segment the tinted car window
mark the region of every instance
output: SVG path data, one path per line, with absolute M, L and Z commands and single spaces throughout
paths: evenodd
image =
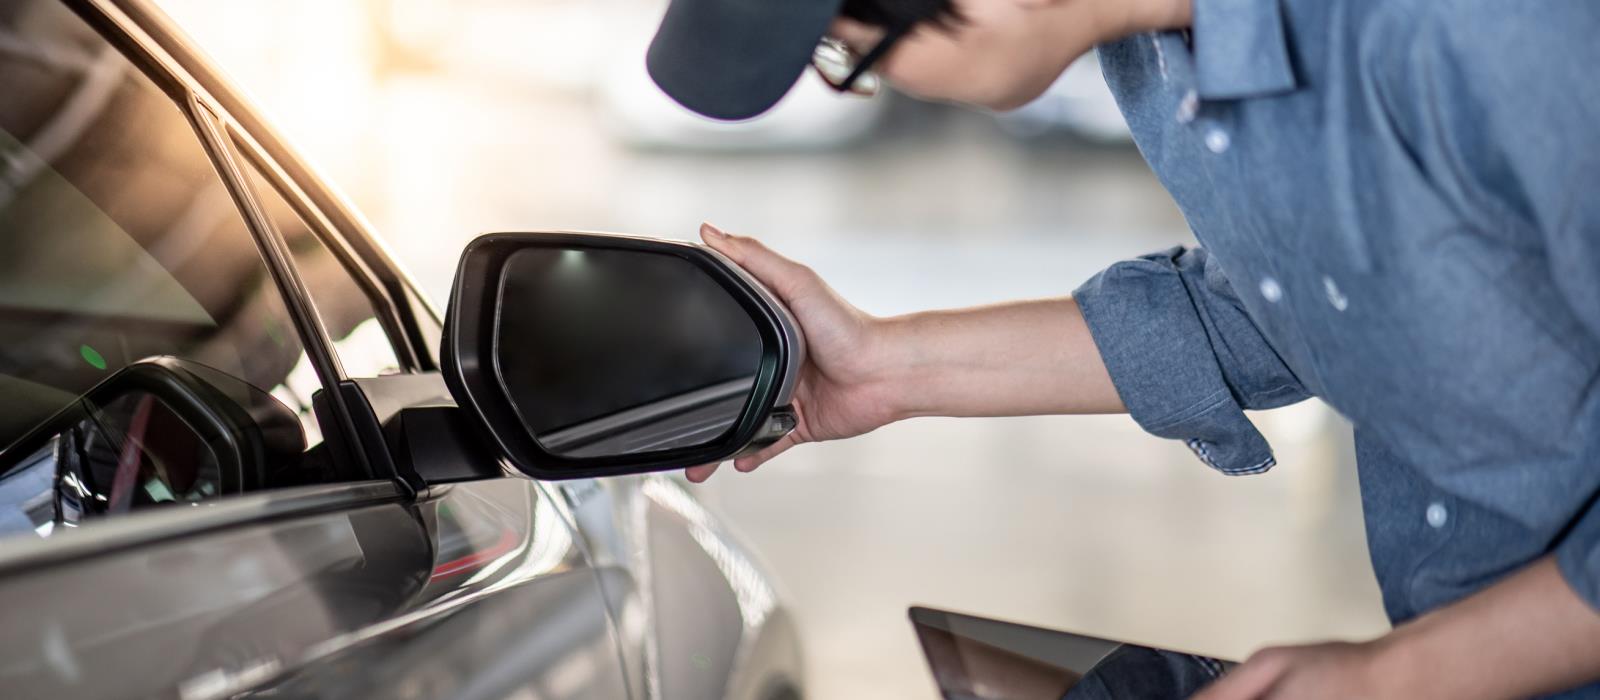
M 271 223 L 284 239 L 295 262 L 299 275 L 334 346 L 346 375 L 352 377 L 370 377 L 399 371 L 399 363 L 370 298 L 328 246 L 313 232 L 310 226 L 249 159 L 241 157 L 240 161 Z
M 56 522 L 68 525 L 66 496 L 33 488 L 51 470 L 93 516 L 162 503 L 190 502 L 240 490 L 325 480 L 333 473 L 320 457 L 321 432 L 311 406 L 318 385 L 288 312 L 243 220 L 185 116 L 173 100 L 78 18 L 55 2 L 23 1 L 0 4 L 0 226 L 0 406 L 0 523 L 34 522 L 46 497 Z M 143 392 L 142 367 L 208 386 L 239 385 L 206 395 L 227 395 L 225 417 L 290 416 L 287 439 L 278 420 L 252 439 L 256 470 L 245 474 L 237 459 L 224 470 L 212 452 L 219 443 L 167 406 L 160 392 Z M 293 447 L 291 463 L 260 464 L 265 444 Z
M 236 475 L 223 467 L 213 447 L 199 437 L 167 403 L 154 396 L 129 394 L 90 409 L 91 413 L 44 436 L 42 443 L 18 453 L 16 463 L 0 484 L 0 535 L 29 532 L 46 537 L 60 527 L 78 527 L 87 518 L 127 512 L 156 505 L 199 502 L 238 489 L 228 478 Z

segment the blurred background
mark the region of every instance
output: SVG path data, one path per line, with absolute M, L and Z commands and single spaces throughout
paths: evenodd
M 689 239 L 703 220 L 750 235 L 814 267 L 848 299 L 872 313 L 885 314 L 1065 294 L 1112 261 L 1191 241 L 1184 221 L 1134 149 L 1091 57 L 1073 67 L 1045 97 L 1015 113 L 996 115 L 885 94 L 870 100 L 839 98 L 808 77 L 773 113 L 752 123 L 725 126 L 696 119 L 661 96 L 643 72 L 643 50 L 665 2 L 656 0 L 160 0 L 324 173 L 350 196 L 436 301 L 444 299 L 460 248 L 479 232 L 586 228 Z M 1347 426 L 1319 403 L 1252 416 L 1275 445 L 1280 465 L 1266 476 L 1228 478 L 1204 468 L 1182 445 L 1145 436 L 1126 416 L 911 420 L 852 441 L 802 447 L 751 475 L 723 472 L 696 490 L 758 549 L 800 615 L 812 698 L 924 698 L 935 696 L 905 612 L 914 603 L 1238 659 L 1267 642 L 1374 636 L 1386 628 L 1365 548 Z

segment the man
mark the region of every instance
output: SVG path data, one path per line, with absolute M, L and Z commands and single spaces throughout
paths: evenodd
M 751 270 L 787 301 L 805 329 L 811 354 L 796 396 L 802 424 L 793 436 L 734 465 L 746 472 L 799 442 L 849 437 L 909 416 L 1129 412 L 1149 433 L 1185 441 L 1201 461 L 1227 474 L 1257 474 L 1275 465 L 1270 448 L 1243 413 L 1319 396 L 1354 422 L 1369 547 L 1394 632 L 1376 641 L 1267 649 L 1221 679 L 1205 661 L 1147 650 L 1114 661 L 1074 694 L 1113 696 L 1129 677 L 1170 679 L 1165 694 L 1225 698 L 1507 698 L 1564 692 L 1566 697 L 1600 697 L 1600 172 L 1600 3 L 1588 0 L 984 0 L 740 0 L 673 0 L 648 56 L 657 84 L 689 108 L 725 120 L 756 116 L 786 92 L 826 36 L 818 67 L 840 90 L 859 90 L 874 72 L 910 95 L 1007 110 L 1035 98 L 1078 56 L 1098 43 L 1104 72 L 1146 158 L 1180 206 L 1203 248 L 1169 250 L 1109 267 L 1066 298 L 883 319 L 867 317 L 834 294 L 813 273 L 749 240 L 703 227 L 705 241 Z M 691 468 L 698 482 L 717 466 Z

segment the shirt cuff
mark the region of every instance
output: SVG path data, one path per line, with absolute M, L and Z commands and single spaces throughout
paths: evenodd
M 1179 270 L 1182 258 L 1190 252 L 1180 247 L 1117 264 L 1094 276 L 1073 293 L 1122 401 L 1136 422 L 1147 432 L 1160 437 L 1181 440 L 1206 464 L 1228 475 L 1261 474 L 1276 465 L 1270 445 L 1243 413 L 1243 408 L 1225 379 L 1212 344 L 1211 330 L 1203 321 L 1194 295 L 1209 292 L 1192 284 Z

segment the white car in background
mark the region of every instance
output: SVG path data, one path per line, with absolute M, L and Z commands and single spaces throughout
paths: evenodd
M 1034 136 L 1057 130 L 1065 130 L 1089 141 L 1107 144 L 1131 143 L 1131 134 L 1102 75 L 1098 54 L 1089 53 L 1074 62 L 1042 96 L 1021 108 L 998 116 L 1001 122 L 1011 132 L 1020 136 Z
M 865 99 L 838 95 L 809 70 L 776 108 L 756 119 L 731 124 L 703 118 L 676 104 L 649 80 L 643 56 L 660 12 L 632 12 L 625 37 L 613 45 L 627 48 L 613 53 L 594 84 L 595 105 L 610 132 L 625 145 L 648 148 L 687 148 L 701 150 L 799 149 L 827 148 L 851 143 L 872 133 L 884 121 L 892 92 Z M 1018 137 L 1032 137 L 1063 130 L 1092 142 L 1112 144 L 1131 142 L 1131 135 L 1102 76 L 1097 55 L 1090 53 L 1072 64 L 1042 97 L 1016 110 L 996 116 L 1004 128 Z
M 695 115 L 672 101 L 651 82 L 645 70 L 642 50 L 648 36 L 636 43 L 640 50 L 617 57 L 600 81 L 595 102 L 609 130 L 621 141 L 635 147 L 712 149 L 717 150 L 826 148 L 851 143 L 870 134 L 883 120 L 893 94 L 882 94 L 870 99 L 837 95 L 810 71 L 772 111 L 756 119 L 737 123 L 718 122 Z M 1131 142 L 1131 135 L 1101 74 L 1097 55 L 1089 54 L 1075 62 L 1040 98 L 1014 111 L 996 115 L 1007 132 L 1020 137 L 1034 137 L 1061 130 L 1095 143 L 1114 144 Z

